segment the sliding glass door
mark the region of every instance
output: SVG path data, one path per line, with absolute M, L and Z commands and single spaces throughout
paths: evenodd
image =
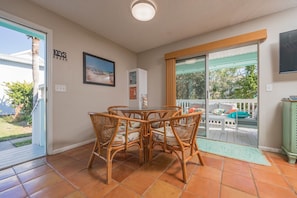
M 252 45 L 230 49 L 208 54 L 205 56 L 193 57 L 176 61 L 176 92 L 177 104 L 183 107 L 185 112 L 202 111 L 203 115 L 198 135 L 210 139 L 247 145 L 258 146 L 258 132 L 257 107 L 258 85 L 258 44 Z

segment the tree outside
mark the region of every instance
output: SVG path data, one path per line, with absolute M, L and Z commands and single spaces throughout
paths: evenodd
M 31 39 L 32 39 L 32 68 L 33 86 L 33 92 L 32 90 L 33 98 L 32 96 L 33 104 L 33 108 L 37 102 L 38 98 L 39 80 L 39 67 L 40 63 L 39 58 L 39 51 L 40 39 L 36 37 L 31 36 L 27 36 Z
M 258 82 L 257 67 L 256 65 L 249 65 L 251 66 L 228 68 L 210 71 L 209 76 L 209 83 L 210 99 L 251 99 L 257 97 L 257 86 Z M 205 99 L 205 76 L 204 72 L 196 72 L 192 73 L 180 74 L 176 76 L 176 83 L 177 99 Z
M 23 82 L 24 83 L 18 82 L 6 82 L 5 84 L 7 88 L 5 91 L 7 96 L 9 97 L 9 100 L 11 104 L 15 109 L 15 113 L 13 116 L 16 122 L 19 121 L 26 121 L 29 126 L 32 123 L 31 114 L 33 107 L 33 83 Z
M 0 116 L 0 141 L 6 141 L 17 138 L 28 137 L 32 135 L 32 126 L 31 128 L 32 121 L 31 114 L 33 106 L 32 107 L 33 99 L 32 101 L 33 95 L 32 93 L 33 89 L 33 84 L 26 82 L 20 83 L 22 82 L 6 82 L 5 84 L 7 88 L 5 91 L 8 97 L 11 104 L 15 109 L 15 115 Z M 21 142 L 16 142 L 16 147 L 31 144 L 31 140 L 26 139 L 25 142 L 19 141 Z
M 176 89 L 177 99 L 201 99 L 205 98 L 205 74 L 202 72 L 197 72 L 193 73 L 190 73 L 180 74 L 176 76 Z

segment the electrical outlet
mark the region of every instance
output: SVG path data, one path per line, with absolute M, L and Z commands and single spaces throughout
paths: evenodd
M 55 86 L 55 91 L 58 92 L 66 92 L 67 89 L 66 86 L 67 85 L 57 84 Z
M 271 92 L 273 88 L 272 84 L 266 84 L 266 90 L 267 92 Z

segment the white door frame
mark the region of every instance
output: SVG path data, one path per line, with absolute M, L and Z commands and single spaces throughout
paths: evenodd
M 53 46 L 52 48 L 53 40 L 53 35 L 52 30 L 21 18 L 0 10 L 0 17 L 7 20 L 15 23 L 41 32 L 45 34 L 46 36 L 46 51 L 45 55 L 46 63 L 45 72 L 46 70 L 45 89 L 46 92 L 45 97 L 45 103 L 46 101 L 45 109 L 46 119 L 45 123 L 46 133 L 46 153 L 49 154 L 53 154 L 53 106 L 52 73 L 52 58 Z

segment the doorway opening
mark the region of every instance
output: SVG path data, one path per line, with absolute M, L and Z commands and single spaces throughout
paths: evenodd
M 0 54 L 0 119 L 0 169 L 5 168 L 46 155 L 46 89 L 47 85 L 46 74 L 47 69 L 46 52 L 47 34 L 16 22 L 0 17 L 0 37 L 1 41 Z

